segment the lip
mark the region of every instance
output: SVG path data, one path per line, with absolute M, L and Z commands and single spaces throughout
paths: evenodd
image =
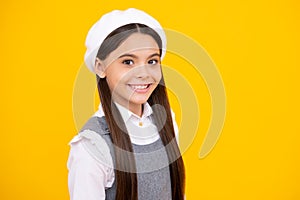
M 150 89 L 150 88 L 152 85 L 152 83 L 147 83 L 145 84 L 129 84 L 127 85 L 131 88 L 130 89 L 137 93 L 147 93 Z

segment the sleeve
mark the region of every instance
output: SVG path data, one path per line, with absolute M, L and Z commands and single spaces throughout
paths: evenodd
M 175 114 L 171 108 L 171 112 L 173 124 L 175 135 L 176 140 L 179 146 L 179 131 L 177 123 L 175 118 Z
M 71 200 L 105 200 L 105 188 L 111 187 L 114 181 L 114 173 L 113 169 L 96 160 L 86 149 L 83 144 L 84 139 L 80 136 L 76 136 L 70 143 L 71 148 L 68 159 L 67 166 L 69 171 L 68 176 L 68 186 Z

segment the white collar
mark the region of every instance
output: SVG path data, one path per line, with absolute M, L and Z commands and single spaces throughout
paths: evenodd
M 153 111 L 150 105 L 146 102 L 146 103 L 142 105 L 144 106 L 143 113 L 141 117 L 138 116 L 119 104 L 115 103 L 127 128 L 128 129 L 130 138 L 132 143 L 139 145 L 144 145 L 152 143 L 159 139 L 159 135 L 156 127 L 151 121 L 147 126 L 143 127 L 138 127 L 138 125 L 134 125 L 133 122 L 148 120 L 153 121 L 149 118 Z M 98 111 L 94 114 L 94 116 L 101 117 L 105 116 L 103 110 L 102 106 L 100 103 Z
M 141 117 L 138 116 L 130 111 L 126 108 L 117 103 L 115 103 L 125 123 L 128 119 L 132 116 L 142 119 L 150 116 L 153 112 L 152 108 L 151 107 L 148 102 L 147 102 L 143 104 L 143 113 Z M 105 116 L 101 103 L 100 103 L 98 107 L 98 109 L 94 115 L 94 116 L 101 117 Z
M 141 117 L 135 114 L 123 106 L 117 103 L 115 103 L 125 123 L 126 122 L 131 118 L 142 119 L 143 119 L 150 116 L 153 112 L 152 108 L 151 107 L 148 103 L 149 102 L 147 102 L 143 104 L 143 113 Z

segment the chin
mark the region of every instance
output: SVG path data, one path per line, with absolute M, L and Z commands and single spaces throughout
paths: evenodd
M 130 103 L 135 104 L 143 104 L 147 102 L 148 100 L 148 98 L 132 98 L 131 100 L 130 98 Z

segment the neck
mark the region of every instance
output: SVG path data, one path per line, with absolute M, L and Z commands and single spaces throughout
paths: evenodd
M 129 106 L 128 110 L 129 110 L 133 113 L 140 117 L 142 116 L 143 110 L 143 105 L 141 104 L 135 104 L 133 105 L 129 104 Z
M 133 113 L 138 116 L 141 117 L 143 113 L 143 104 L 139 104 L 129 103 L 131 102 L 124 103 L 120 101 L 117 101 L 115 98 L 115 102 L 119 104 Z

